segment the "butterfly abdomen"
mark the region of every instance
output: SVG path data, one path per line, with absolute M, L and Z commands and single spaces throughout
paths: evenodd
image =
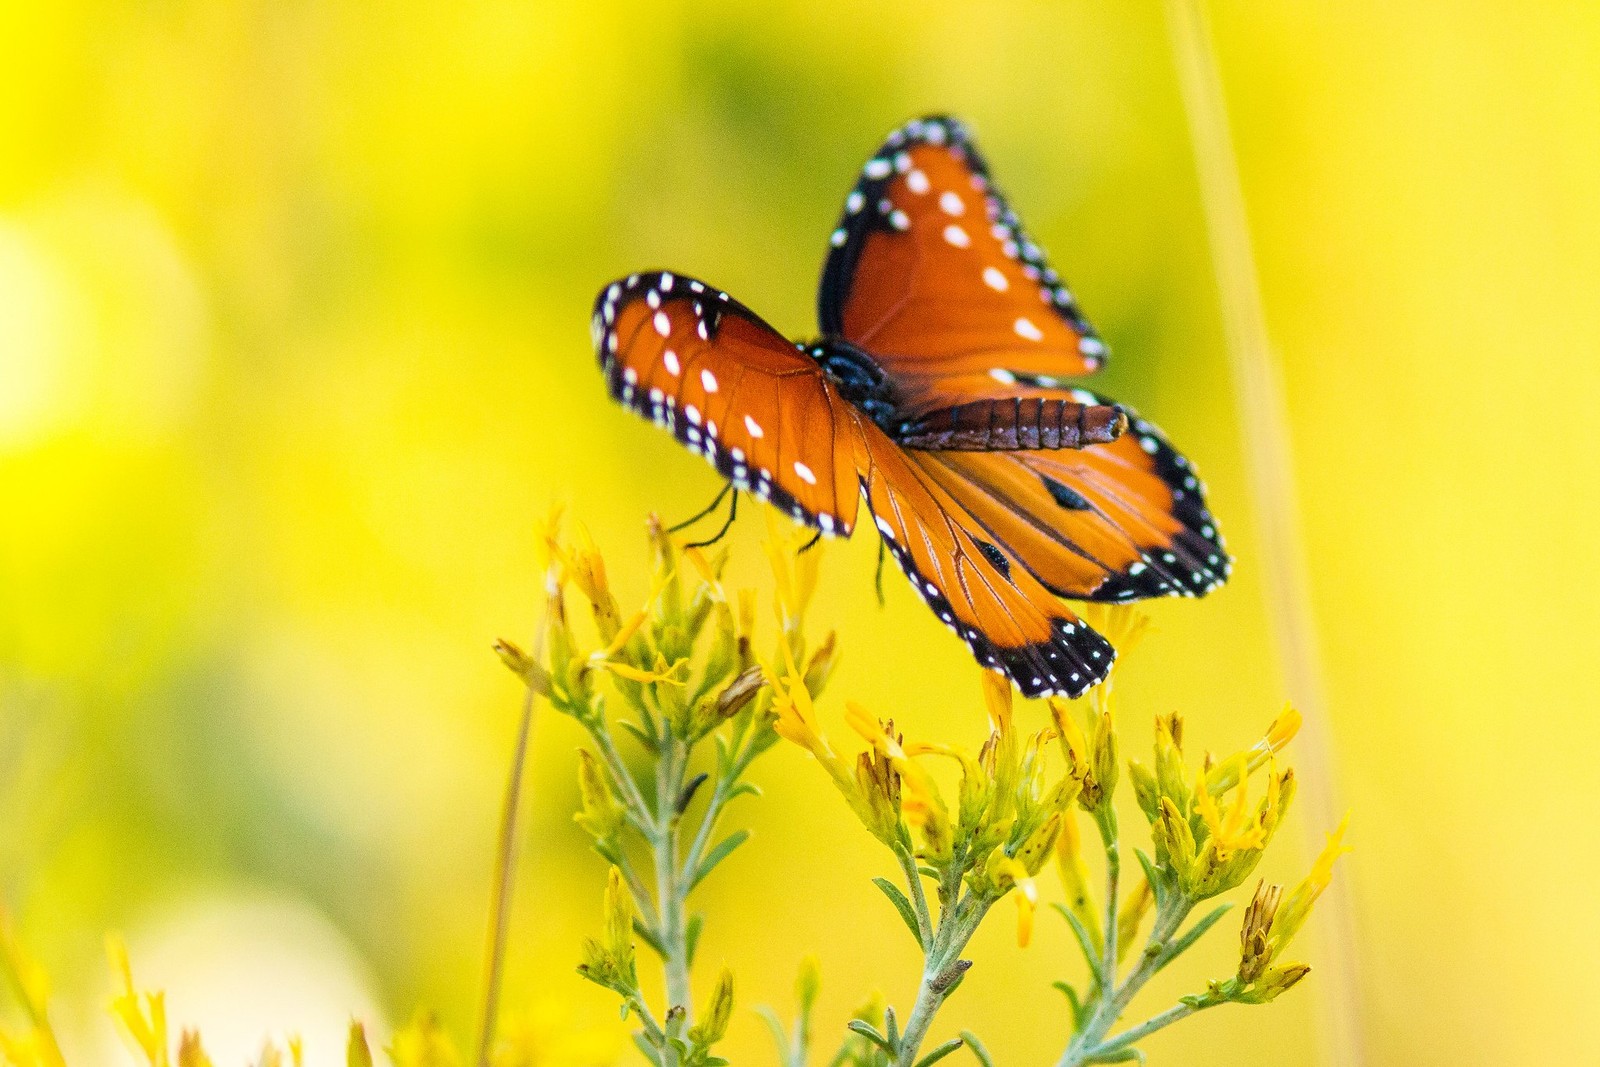
M 1075 448 L 1113 442 L 1127 429 L 1127 419 L 1121 408 L 1113 405 L 1085 404 L 1053 398 L 1015 397 L 970 402 L 927 413 L 901 423 L 893 436 L 904 448 L 946 451 L 1004 451 Z

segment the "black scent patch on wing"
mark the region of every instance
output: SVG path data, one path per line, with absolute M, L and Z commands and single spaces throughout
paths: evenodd
M 1040 475 L 1042 482 L 1056 504 L 1066 509 L 1078 511 L 1091 510 L 1091 505 L 1085 497 L 1070 487 L 1046 475 Z
M 979 538 L 972 539 L 989 562 L 1009 580 L 1010 576 L 1010 561 L 995 545 Z

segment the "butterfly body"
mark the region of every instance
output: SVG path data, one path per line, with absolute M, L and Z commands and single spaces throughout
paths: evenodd
M 665 428 L 733 484 L 829 536 L 850 536 L 865 500 L 872 524 L 929 608 L 967 643 L 981 665 L 1004 672 L 1027 696 L 1050 692 L 1076 696 L 1105 676 L 1115 652 L 1056 597 L 1118 602 L 1150 596 L 1203 595 L 1226 578 L 1230 564 L 1192 468 L 1155 427 L 1122 406 L 1070 383 L 1099 369 L 1107 350 L 1005 202 L 961 123 L 936 116 L 896 130 L 866 165 L 832 236 L 819 297 L 820 340 L 791 343 L 727 292 L 670 271 L 631 275 L 603 289 L 594 305 L 594 339 L 612 397 Z

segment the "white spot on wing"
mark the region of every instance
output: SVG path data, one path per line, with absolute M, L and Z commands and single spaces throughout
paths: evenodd
M 743 421 L 746 429 L 752 438 L 758 439 L 764 437 L 764 432 L 762 428 L 750 415 L 746 414 Z
M 704 389 L 708 394 L 717 392 L 718 388 L 718 383 L 712 372 L 708 369 L 702 369 L 700 376 L 701 383 Z
M 965 248 L 970 245 L 970 237 L 963 228 L 955 224 L 949 224 L 944 231 L 944 237 L 947 242 L 956 247 Z
M 925 173 L 918 169 L 913 169 L 906 175 L 906 184 L 911 191 L 919 195 L 928 193 L 931 184 Z
M 965 206 L 960 196 L 952 191 L 945 191 L 940 198 L 940 207 L 946 213 L 952 216 L 959 216 L 964 214 Z
M 983 279 L 988 286 L 998 292 L 1004 292 L 1009 288 L 1009 283 L 1003 272 L 991 266 L 985 268 L 983 272 Z
M 817 485 L 817 478 L 810 468 L 802 462 L 796 460 L 792 466 L 796 474 L 804 481 L 811 485 Z
M 664 311 L 657 311 L 654 317 L 654 327 L 661 336 L 665 337 L 670 335 L 671 329 L 671 324 L 670 320 Z
M 681 372 L 681 366 L 677 355 L 673 350 L 667 349 L 663 356 L 663 362 L 668 371 L 674 376 L 678 376 Z
M 1037 342 L 1043 338 L 1043 333 L 1032 321 L 1025 317 L 1019 317 L 1014 324 L 1014 330 L 1020 337 Z
M 997 367 L 990 370 L 989 375 L 995 380 L 1005 385 L 1014 385 L 1016 382 L 1016 377 L 1012 372 L 1006 369 Z

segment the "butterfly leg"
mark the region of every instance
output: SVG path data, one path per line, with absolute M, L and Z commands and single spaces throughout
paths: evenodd
M 739 494 L 735 490 L 732 496 L 727 518 L 716 534 L 711 538 L 703 541 L 691 543 L 684 546 L 686 548 L 704 548 L 716 544 L 728 533 L 736 517 Z M 718 502 L 722 497 L 719 493 Z
M 733 486 L 726 483 L 710 504 L 704 509 L 690 518 L 669 528 L 667 533 L 676 533 L 696 523 L 717 509 L 726 495 L 732 490 Z
M 816 546 L 820 541 L 823 533 L 819 530 L 810 540 L 797 551 L 797 555 L 802 554 Z
M 875 576 L 875 587 L 877 598 L 880 608 L 886 607 L 886 600 L 884 595 L 883 586 L 884 563 L 887 551 L 886 543 L 880 537 Z

